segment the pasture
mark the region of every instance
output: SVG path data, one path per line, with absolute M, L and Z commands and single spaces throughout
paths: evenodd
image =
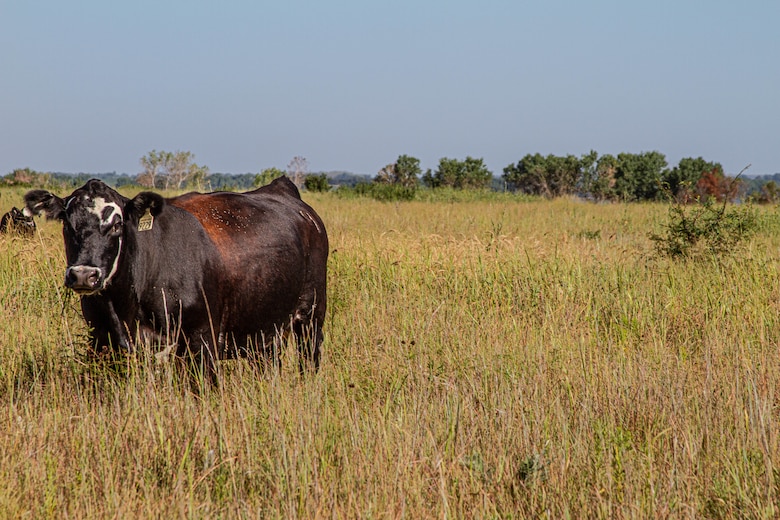
M 759 208 L 759 233 L 735 256 L 684 262 L 657 257 L 647 234 L 659 231 L 668 214 L 662 204 L 592 204 L 572 200 L 536 201 L 498 197 L 493 200 L 385 203 L 365 199 L 343 200 L 327 193 L 303 197 L 320 213 L 330 233 L 329 298 L 321 371 L 301 378 L 291 346 L 280 372 L 261 373 L 243 360 L 223 363 L 220 388 L 198 396 L 188 391 L 173 368 L 147 352 L 112 364 L 84 356 L 86 331 L 76 297 L 63 290 L 64 255 L 59 223 L 40 221 L 36 238 L 0 237 L 0 510 L 0 517 L 334 518 L 772 518 L 780 515 L 780 219 L 776 207 Z M 2 212 L 20 204 L 23 190 L 5 189 L 0 200 Z

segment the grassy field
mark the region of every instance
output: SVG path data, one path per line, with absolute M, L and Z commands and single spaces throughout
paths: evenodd
M 315 518 L 777 518 L 780 514 L 780 214 L 776 208 L 760 208 L 760 231 L 738 254 L 718 260 L 673 261 L 655 256 L 648 233 L 659 232 L 668 215 L 665 205 L 599 205 L 568 200 L 381 203 L 369 200 L 341 200 L 329 194 L 306 197 L 325 220 L 330 236 L 329 311 L 321 372 L 301 378 L 291 349 L 280 373 L 262 374 L 243 361 L 223 363 L 221 387 L 200 397 L 181 389 L 175 369 L 142 355 L 113 368 L 84 357 L 86 331 L 75 299 L 61 287 L 65 263 L 58 224 L 39 222 L 40 236 L 27 240 L 0 236 L 0 517 Z M 20 203 L 22 192 L 5 191 L 0 201 L 2 211 Z

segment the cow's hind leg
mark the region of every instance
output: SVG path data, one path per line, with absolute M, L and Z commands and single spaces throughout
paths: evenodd
M 315 372 L 319 369 L 321 354 L 321 346 L 323 341 L 322 320 L 316 316 L 312 318 L 308 316 L 301 316 L 299 313 L 294 319 L 292 325 L 292 331 L 295 337 L 299 356 L 299 366 L 301 374 L 305 373 L 307 368 L 312 368 Z

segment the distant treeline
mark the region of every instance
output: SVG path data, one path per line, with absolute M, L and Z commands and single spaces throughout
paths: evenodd
M 43 186 L 69 188 L 75 188 L 84 184 L 91 179 L 99 179 L 111 186 L 118 188 L 129 186 L 144 186 L 139 181 L 140 174 L 132 175 L 114 172 L 78 173 L 51 172 L 49 173 L 37 172 L 28 168 L 14 170 L 3 177 L 0 185 L 35 186 Z M 211 173 L 204 179 L 203 185 L 199 188 L 211 191 L 226 190 L 247 190 L 257 186 L 259 174 L 255 173 L 234 174 L 230 173 Z M 330 186 L 352 186 L 371 179 L 365 176 L 341 171 L 311 173 L 315 176 L 325 175 Z
M 142 159 L 146 171 L 135 175 L 114 172 L 86 173 L 37 172 L 29 168 L 17 169 L 1 178 L 2 185 L 62 187 L 66 189 L 80 186 L 93 177 L 117 188 L 129 186 L 207 190 L 245 190 L 265 184 L 275 177 L 285 174 L 297 179 L 305 189 L 319 190 L 339 187 L 343 195 L 368 196 L 383 200 L 414 199 L 420 189 L 486 190 L 512 192 L 545 197 L 576 196 L 592 200 L 642 201 L 671 199 L 683 202 L 709 197 L 719 200 L 754 200 L 760 202 L 780 202 L 780 173 L 751 177 L 745 175 L 727 176 L 720 164 L 700 158 L 684 158 L 670 168 L 664 155 L 658 151 L 598 155 L 594 150 L 583 156 L 528 154 L 515 163 L 507 165 L 498 177 L 485 166 L 483 159 L 468 157 L 464 160 L 441 158 L 436 169 L 421 170 L 419 158 L 401 154 L 396 161 L 385 166 L 373 177 L 342 171 L 308 173 L 305 159 L 297 156 L 285 171 L 272 167 L 259 173 L 210 173 L 207 167 L 195 165 L 189 152 L 152 152 Z

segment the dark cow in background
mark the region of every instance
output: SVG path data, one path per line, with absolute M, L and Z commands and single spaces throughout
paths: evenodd
M 6 212 L 0 219 L 0 233 L 16 233 L 23 236 L 29 237 L 35 234 L 36 226 L 32 217 L 26 215 L 16 207 L 13 207 L 10 211 Z
M 262 355 L 276 360 L 276 349 L 289 332 L 296 336 L 302 370 L 307 359 L 318 369 L 326 308 L 326 266 L 328 254 L 328 237 L 322 221 L 313 209 L 301 200 L 297 187 L 285 176 L 268 185 L 246 193 L 191 193 L 169 199 L 152 192 L 143 192 L 129 200 L 99 180 L 91 180 L 64 199 L 44 190 L 32 190 L 25 195 L 26 212 L 62 221 L 67 261 L 65 285 L 80 294 L 83 314 L 92 330 L 93 347 L 99 351 L 106 347 L 132 350 L 139 341 L 175 346 L 178 355 L 189 354 L 193 362 L 203 367 L 208 378 L 214 380 L 217 360 L 242 355 Z

